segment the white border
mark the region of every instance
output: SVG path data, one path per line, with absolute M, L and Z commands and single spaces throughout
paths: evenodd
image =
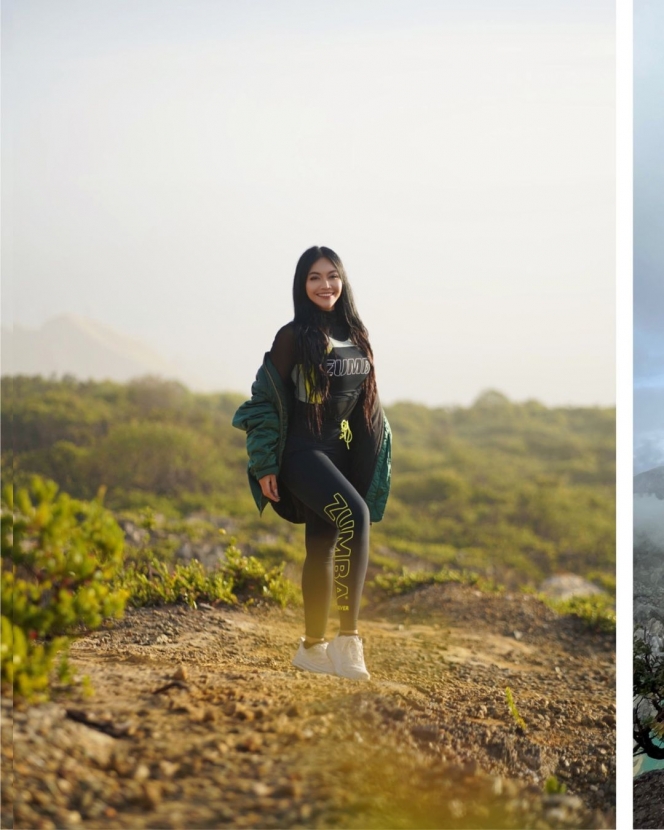
M 633 258 L 633 0 L 616 0 L 616 302 L 617 459 L 617 529 L 616 536 L 617 558 L 617 635 L 616 664 L 617 723 L 616 748 L 617 753 L 616 776 L 617 809 L 616 824 L 618 828 L 633 828 L 632 721 L 632 642 L 633 620 L 633 556 L 632 533 L 633 494 Z

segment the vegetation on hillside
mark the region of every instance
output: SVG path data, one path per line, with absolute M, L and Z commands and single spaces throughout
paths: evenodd
M 9 486 L 2 489 L 2 582 L 1 653 L 2 681 L 13 684 L 16 694 L 28 698 L 43 697 L 48 688 L 52 671 L 56 665 L 60 680 L 70 679 L 67 661 L 67 650 L 71 635 L 82 627 L 97 629 L 105 619 L 122 614 L 128 593 L 113 583 L 122 567 L 123 533 L 111 515 L 101 504 L 101 497 L 90 502 L 75 500 L 63 493 L 58 494 L 55 483 L 34 477 L 30 490 L 20 488 L 15 494 Z
M 645 755 L 658 760 L 664 760 L 664 654 L 654 647 L 652 639 L 648 637 L 634 636 L 634 647 L 633 689 L 635 700 L 633 723 L 634 755 Z
M 267 567 L 256 558 L 243 556 L 232 537 L 225 546 L 223 560 L 214 568 L 206 568 L 198 560 L 172 565 L 159 556 L 158 547 L 125 547 L 125 534 L 112 513 L 102 505 L 103 489 L 93 501 L 77 500 L 58 490 L 57 483 L 33 475 L 28 488 L 2 488 L 2 564 L 1 581 L 2 603 L 0 656 L 2 683 L 12 686 L 16 695 L 29 700 L 46 699 L 55 676 L 64 684 L 73 680 L 67 658 L 72 636 L 101 627 L 106 620 L 122 616 L 127 602 L 135 606 L 206 602 L 238 603 L 273 602 L 283 606 L 296 597 L 293 585 L 283 575 L 283 566 Z
M 2 508 L 2 679 L 27 698 L 44 697 L 55 674 L 68 679 L 67 647 L 73 635 L 99 626 L 131 605 L 296 601 L 298 592 L 284 574 L 285 565 L 296 571 L 304 556 L 303 528 L 285 523 L 268 509 L 260 519 L 247 486 L 245 435 L 229 425 L 242 395 L 192 393 L 179 383 L 145 377 L 126 384 L 21 377 L 2 377 L 2 472 L 5 485 Z M 386 518 L 371 530 L 375 588 L 389 594 L 412 592 L 424 583 L 467 581 L 484 589 L 499 590 L 499 584 L 535 589 L 542 578 L 566 569 L 594 580 L 610 592 L 615 586 L 614 549 L 615 412 L 611 409 L 547 408 L 534 401 L 516 405 L 497 392 L 487 392 L 470 407 L 429 408 L 404 402 L 387 410 L 394 434 L 393 487 Z M 608 628 L 614 621 L 610 597 L 558 609 L 584 617 L 591 624 Z
M 653 539 L 647 534 L 636 532 L 634 550 L 635 628 L 634 634 L 633 677 L 634 710 L 633 717 L 634 755 L 645 755 L 658 760 L 664 759 L 664 613 L 661 602 L 664 589 L 663 574 L 664 548 L 659 541 Z
M 548 408 L 534 401 L 516 404 L 496 392 L 486 392 L 470 407 L 433 408 L 402 402 L 386 409 L 394 433 L 393 486 L 385 519 L 372 528 L 372 561 L 397 572 L 406 564 L 472 572 L 504 584 L 535 586 L 545 577 L 563 569 L 610 584 L 615 568 L 615 410 L 606 408 Z M 243 551 L 265 562 L 302 561 L 303 527 L 286 524 L 268 509 L 260 520 L 247 487 L 245 436 L 229 424 L 242 396 L 231 394 L 194 394 L 180 384 L 146 377 L 125 384 L 18 376 L 3 378 L 3 475 L 24 487 L 35 472 L 51 479 L 77 499 L 93 499 L 101 486 L 106 488 L 105 505 L 119 515 L 149 508 L 174 521 L 196 514 L 215 516 L 243 542 Z

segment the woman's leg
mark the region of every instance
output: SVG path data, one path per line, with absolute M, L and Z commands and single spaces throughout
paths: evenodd
M 320 535 L 321 524 L 316 525 L 318 531 L 307 532 L 307 560 L 311 557 L 310 567 L 305 564 L 307 571 L 306 589 L 303 576 L 303 592 L 306 592 L 305 609 L 309 598 L 321 609 L 325 604 L 325 619 L 329 605 L 329 562 L 334 530 L 335 541 L 332 562 L 333 588 L 342 631 L 354 631 L 357 627 L 360 603 L 368 561 L 370 517 L 368 508 L 363 498 L 327 455 L 316 449 L 293 452 L 285 458 L 280 477 L 293 494 L 330 529 L 330 536 Z
M 324 640 L 334 584 L 334 554 L 338 534 L 336 528 L 321 518 L 309 507 L 305 507 L 305 540 L 306 556 L 302 573 L 302 589 L 304 604 L 305 626 L 305 635 L 313 642 Z

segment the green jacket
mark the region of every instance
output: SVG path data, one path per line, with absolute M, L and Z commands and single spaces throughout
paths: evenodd
M 261 514 L 268 502 L 282 518 L 297 523 L 305 522 L 303 506 L 285 487 L 279 487 L 280 502 L 272 502 L 263 495 L 258 480 L 268 474 L 279 475 L 294 399 L 288 392 L 267 352 L 251 389 L 251 399 L 240 406 L 232 420 L 233 426 L 247 432 L 248 476 L 253 497 Z M 361 396 L 349 420 L 353 436 L 350 446 L 351 458 L 350 479 L 367 504 L 372 523 L 382 520 L 390 488 L 391 470 L 391 430 L 377 397 L 372 416 L 372 429 L 368 430 L 364 420 Z

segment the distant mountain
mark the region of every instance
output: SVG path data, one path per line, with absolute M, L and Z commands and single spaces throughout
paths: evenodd
M 659 466 L 641 473 L 634 477 L 634 494 L 639 495 L 654 495 L 659 499 L 664 499 L 664 466 Z
M 199 379 L 182 367 L 163 358 L 142 341 L 120 333 L 105 325 L 78 315 L 62 314 L 44 323 L 40 329 L 34 330 L 17 325 L 10 329 L 2 327 L 2 375 L 40 375 L 45 376 L 70 374 L 82 380 L 109 380 L 124 382 L 134 377 L 148 374 L 179 380 L 192 388 L 199 385 Z

